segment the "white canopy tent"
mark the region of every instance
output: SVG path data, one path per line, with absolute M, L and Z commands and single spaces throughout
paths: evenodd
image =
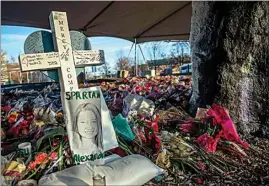
M 75 30 L 82 31 L 87 37 L 100 36 L 107 36 L 125 39 L 135 43 L 135 64 L 136 62 L 136 44 L 150 41 L 171 40 L 188 40 L 191 26 L 191 16 L 192 12 L 191 1 L 147 1 L 145 2 L 139 1 L 70 1 L 3 1 L 1 3 L 2 7 L 1 20 L 2 25 L 24 26 L 48 29 L 50 28 L 48 17 L 51 11 L 60 11 L 67 12 L 69 26 L 70 30 Z M 136 65 L 136 75 L 137 73 L 137 63 Z
M 188 40 L 191 26 L 191 2 L 187 1 L 173 1 L 167 2 L 163 1 L 145 1 L 147 2 L 137 1 L 130 2 L 116 1 L 39 1 L 2 1 L 1 16 L 2 25 L 10 25 L 34 27 L 50 29 L 48 17 L 51 11 L 62 11 L 67 12 L 68 20 L 70 29 L 75 30 L 83 31 L 85 35 L 89 37 L 96 36 L 108 36 L 126 39 L 133 42 L 140 43 L 149 41 L 168 40 Z

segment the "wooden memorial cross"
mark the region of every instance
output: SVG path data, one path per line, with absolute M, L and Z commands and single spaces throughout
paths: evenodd
M 59 79 L 62 92 L 67 92 L 78 91 L 78 85 L 75 67 L 83 67 L 87 66 L 100 64 L 104 64 L 104 50 L 83 50 L 73 51 L 72 49 L 70 36 L 67 18 L 66 12 L 62 12 L 52 11 L 49 17 L 53 38 L 54 50 L 57 52 L 55 52 L 28 54 L 19 55 L 19 59 L 22 71 L 45 70 L 58 69 Z
M 105 63 L 104 62 L 104 52 L 101 50 L 96 51 L 90 50 L 72 50 L 70 34 L 68 26 L 67 17 L 65 12 L 57 12 L 53 11 L 50 15 L 50 22 L 52 33 L 54 49 L 55 52 L 28 54 L 20 55 L 19 59 L 22 71 L 45 70 L 58 69 L 59 79 L 61 90 L 61 96 L 64 113 L 66 114 L 66 127 L 69 138 L 70 148 L 74 156 L 74 160 L 76 163 L 80 163 L 88 161 L 93 161 L 97 158 L 97 164 L 105 163 L 105 160 L 101 160 L 105 151 L 118 147 L 118 143 L 111 119 L 110 114 L 101 91 L 100 87 L 95 87 L 80 89 L 79 90 L 75 67 L 81 67 Z M 76 93 L 75 99 L 70 99 L 69 97 L 74 94 L 72 93 Z M 92 122 L 82 122 L 86 119 Z M 74 118 L 81 118 L 78 120 L 74 120 Z M 89 114 L 81 114 L 86 112 Z M 91 132 L 93 127 L 95 130 Z M 82 95 L 82 97 L 76 95 Z M 96 136 L 93 139 L 92 136 Z

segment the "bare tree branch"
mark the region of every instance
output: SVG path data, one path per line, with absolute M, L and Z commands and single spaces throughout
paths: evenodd
M 4 52 L 1 48 L 1 84 L 4 83 L 6 83 L 8 80 L 7 63 L 6 56 L 6 52 Z
M 188 41 L 180 41 L 175 43 L 172 46 L 172 48 L 170 52 L 171 57 L 177 59 L 178 62 L 182 64 L 185 62 L 185 57 L 189 56 L 187 55 L 190 48 L 190 45 Z
M 155 60 L 160 58 L 164 55 L 163 50 L 162 43 L 164 42 L 160 41 L 162 42 L 154 42 L 148 43 L 147 48 L 148 46 L 148 55 L 150 56 L 150 60 Z
M 134 65 L 134 61 L 133 59 L 129 57 L 129 58 L 125 56 L 124 55 L 123 51 L 118 51 L 116 54 L 117 58 L 116 63 L 119 70 L 126 70 L 131 71 L 132 69 L 131 70 L 133 63 Z

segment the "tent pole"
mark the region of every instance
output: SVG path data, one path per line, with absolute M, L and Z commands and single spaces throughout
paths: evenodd
M 131 52 L 133 47 L 134 43 L 133 43 L 129 52 L 128 57 L 129 58 Z
M 139 48 L 142 55 L 144 61 L 146 62 L 145 57 L 142 50 L 140 45 L 138 45 Z
M 137 69 L 138 71 L 137 66 L 138 68 L 137 63 L 136 57 L 137 53 L 137 42 L 135 37 L 135 44 L 134 42 L 135 46 L 135 74 L 137 77 L 138 74 L 138 72 Z

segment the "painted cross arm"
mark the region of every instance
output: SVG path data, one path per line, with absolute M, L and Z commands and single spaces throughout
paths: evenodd
M 60 66 L 59 53 L 57 52 L 51 52 L 47 53 L 27 54 L 20 55 L 19 58 L 21 69 L 23 71 L 43 70 L 47 70 L 51 69 L 60 68 L 61 64 Z M 87 51 L 82 50 L 78 51 L 73 51 L 74 62 L 76 67 L 83 67 L 91 65 L 100 65 L 105 63 L 104 52 L 103 50 L 91 50 Z
M 60 66 L 59 56 L 58 52 L 51 52 L 49 53 L 44 53 L 28 54 L 24 54 L 19 56 L 19 58 L 21 69 L 22 71 L 26 71 L 41 70 L 45 70 L 59 68 Z

